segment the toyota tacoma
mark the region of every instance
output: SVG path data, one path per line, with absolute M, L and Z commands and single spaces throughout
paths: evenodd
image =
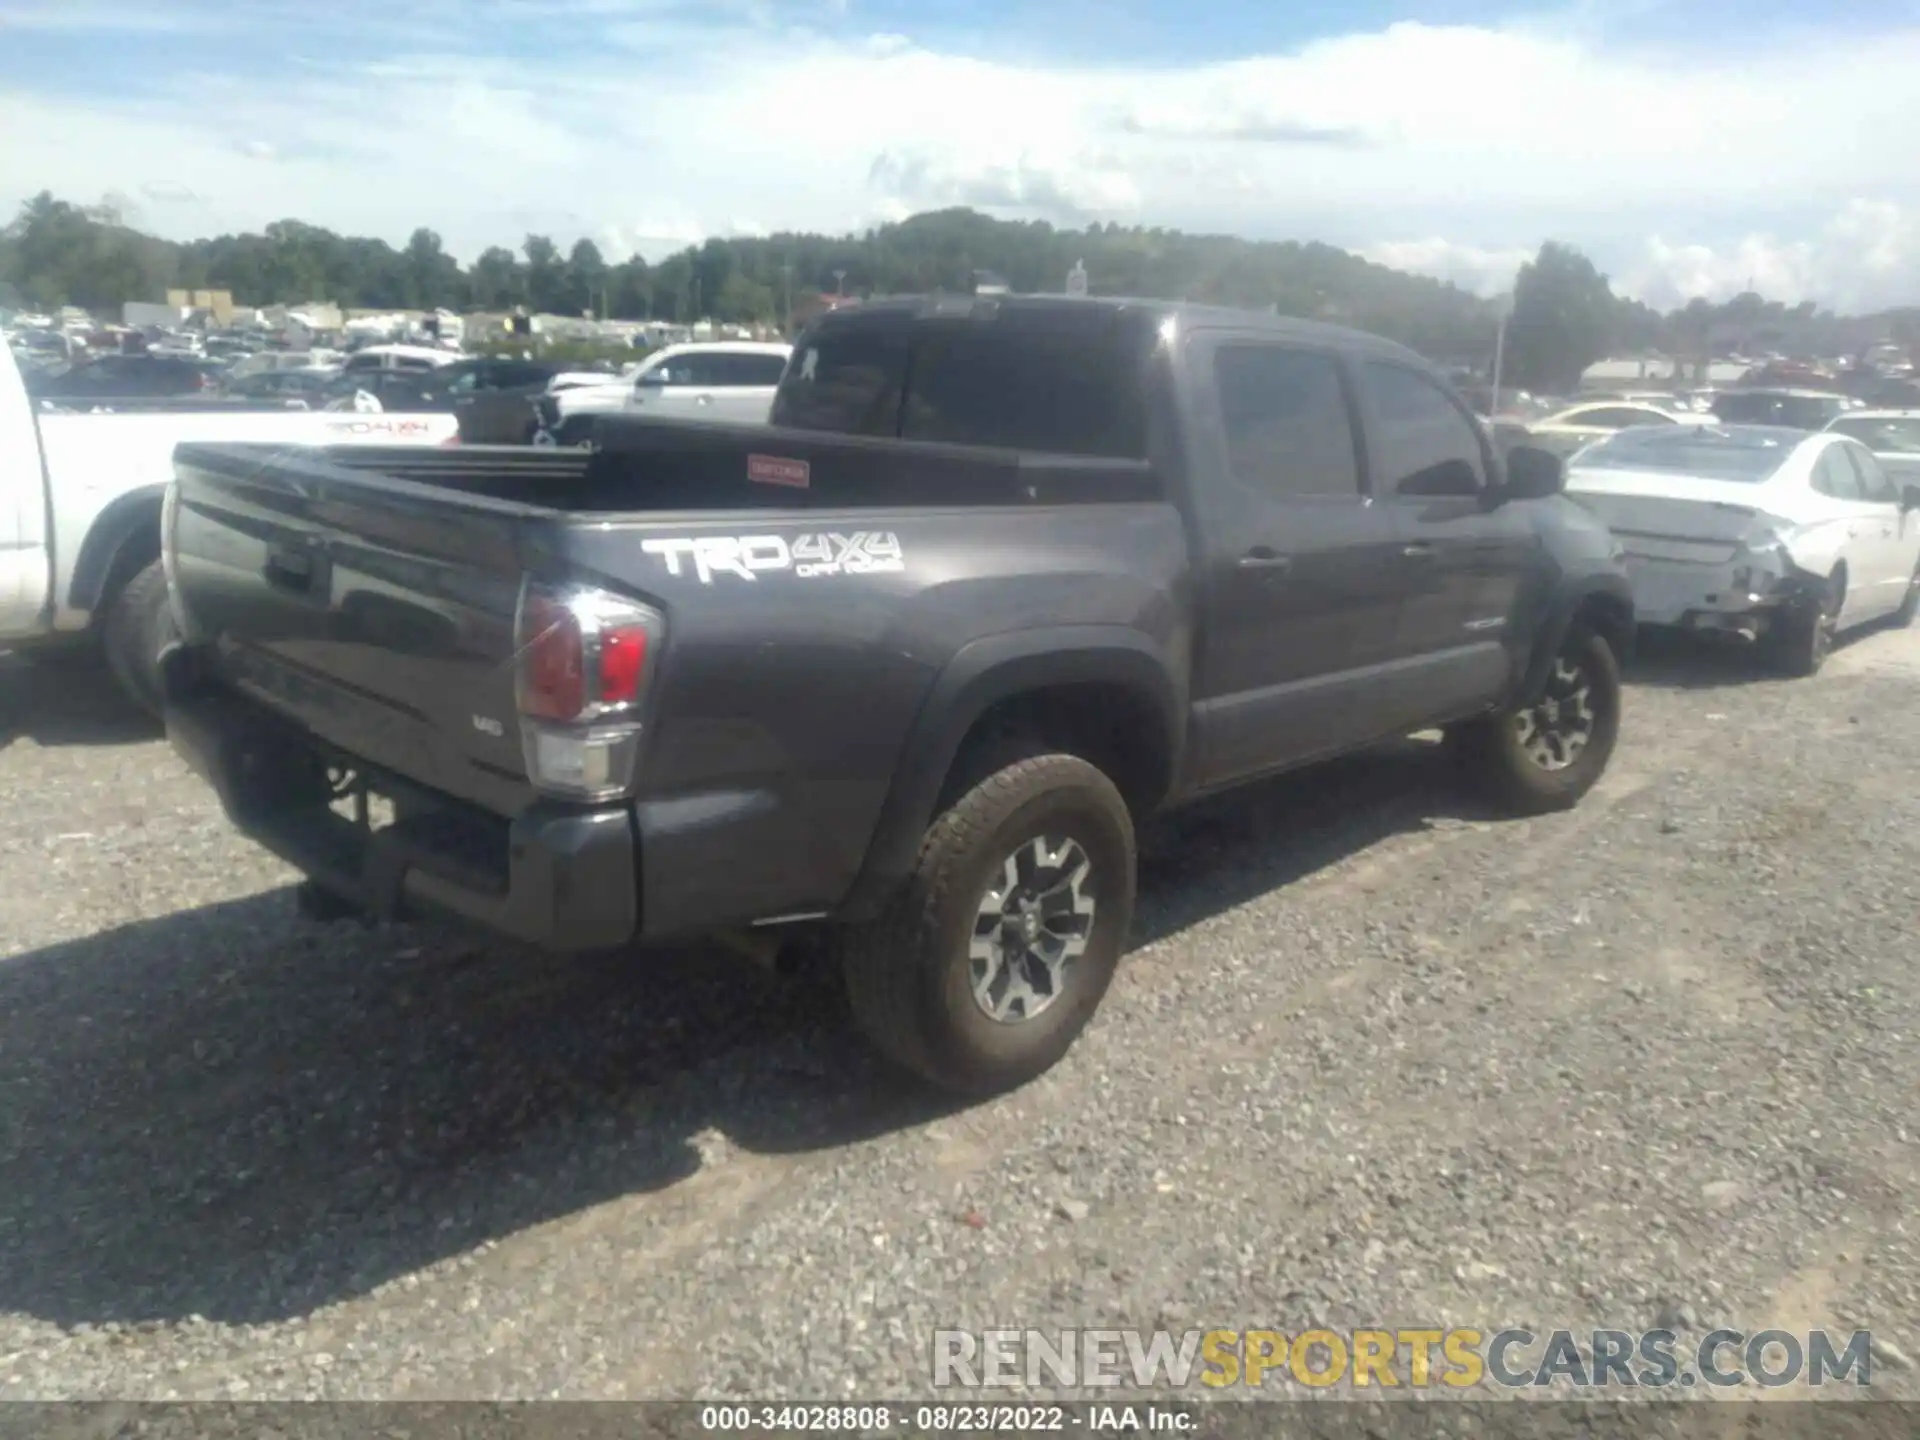
M 554 952 L 600 951 L 693 934 L 831 934 L 859 1025 L 891 1058 L 950 1090 L 983 1094 L 1019 1085 L 1057 1062 L 1090 1019 L 1124 951 L 1135 894 L 1135 832 L 1154 811 L 1393 737 L 1437 726 L 1502 803 L 1527 814 L 1572 806 L 1602 775 L 1621 724 L 1619 660 L 1635 629 L 1630 592 L 1606 527 L 1560 494 L 1560 462 L 1524 445 L 1505 455 L 1431 366 L 1391 342 L 1319 324 L 1155 301 L 970 296 L 880 301 L 820 317 L 798 338 L 765 427 L 605 419 L 585 449 L 342 450 L 319 456 L 236 445 L 184 445 L 162 525 L 178 638 L 162 659 L 169 733 L 243 831 L 306 873 L 308 903 L 388 917 L 449 916 Z

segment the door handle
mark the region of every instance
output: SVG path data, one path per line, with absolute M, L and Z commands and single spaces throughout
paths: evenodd
M 282 543 L 270 546 L 262 576 L 274 588 L 300 595 L 312 595 L 325 576 L 326 556 L 304 545 Z
M 703 406 L 711 403 L 711 395 L 702 394 L 695 397 L 695 403 Z
M 1432 544 L 1425 542 L 1414 542 L 1404 546 L 1402 552 L 1405 557 L 1415 559 L 1425 559 L 1432 558 L 1435 554 L 1435 548 Z
M 1262 569 L 1272 571 L 1283 571 L 1290 568 L 1292 561 L 1290 556 L 1279 552 L 1268 546 L 1261 545 L 1254 547 L 1240 557 L 1237 563 L 1241 569 Z

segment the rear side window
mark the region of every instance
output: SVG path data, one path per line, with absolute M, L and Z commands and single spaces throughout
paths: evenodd
M 1398 364 L 1370 361 L 1361 368 L 1374 424 L 1372 466 L 1376 493 L 1387 496 L 1425 497 L 1475 495 L 1485 486 L 1485 461 L 1480 435 L 1463 411 L 1428 377 Z
M 1335 358 L 1325 355 L 1268 345 L 1234 344 L 1222 347 L 1215 356 L 1214 371 L 1230 465 L 1240 483 L 1274 499 L 1305 497 L 1358 497 L 1360 476 L 1351 415 Z
M 1814 476 L 1814 489 L 1825 495 L 1842 500 L 1859 500 L 1863 498 L 1860 477 L 1845 455 L 1843 446 L 1834 445 L 1827 448 L 1822 454 L 1817 464 Z
M 930 322 L 918 328 L 899 429 L 903 438 L 1103 458 L 1145 458 L 1145 417 L 1138 370 L 1114 313 L 1092 309 L 1077 314 L 1003 315 L 991 321 Z
M 1871 453 L 1859 446 L 1848 444 L 1835 447 L 1850 463 L 1859 480 L 1862 497 L 1870 502 L 1898 505 L 1900 497 L 1890 478 Z

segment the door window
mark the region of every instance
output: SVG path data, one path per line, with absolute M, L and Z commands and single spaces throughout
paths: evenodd
M 646 388 L 674 388 L 713 383 L 710 373 L 696 363 L 703 358 L 693 354 L 685 354 L 659 362 L 639 377 L 636 384 Z
M 1373 420 L 1371 466 L 1376 494 L 1414 498 L 1477 495 L 1486 484 L 1486 459 L 1481 436 L 1466 414 L 1429 378 L 1400 364 L 1370 361 L 1361 368 Z
M 732 353 L 714 356 L 721 378 L 715 383 L 732 388 L 770 388 L 778 385 L 786 364 L 785 357 L 775 354 Z
M 1362 490 L 1352 415 L 1335 357 L 1273 345 L 1229 344 L 1219 349 L 1214 358 L 1214 374 L 1230 468 L 1238 482 L 1275 500 L 1314 497 L 1357 498 Z

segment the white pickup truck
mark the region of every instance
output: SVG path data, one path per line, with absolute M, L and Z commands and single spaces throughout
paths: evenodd
M 672 418 L 733 423 L 765 423 L 792 348 L 785 343 L 726 341 L 689 343 L 656 350 L 630 372 L 605 382 L 554 390 L 535 401 L 537 425 L 533 439 L 536 444 L 574 444 L 587 437 L 592 419 L 598 415 L 641 412 Z
M 168 619 L 164 578 L 159 561 L 159 520 L 176 444 L 185 441 L 244 441 L 299 445 L 444 445 L 458 442 L 457 418 L 451 414 L 261 411 L 56 413 L 35 409 L 11 353 L 0 348 L 0 648 L 97 641 L 118 684 L 143 708 L 157 710 L 155 659 Z

